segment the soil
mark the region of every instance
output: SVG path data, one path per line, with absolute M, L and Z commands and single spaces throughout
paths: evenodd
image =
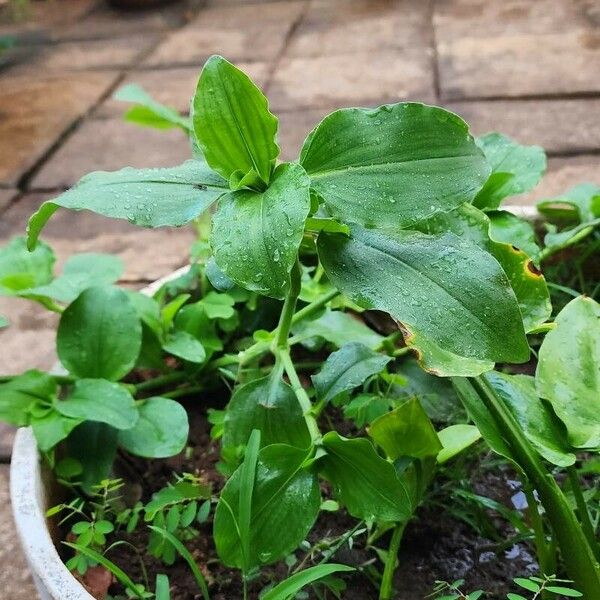
M 510 548 L 509 552 L 494 553 L 495 542 L 482 537 L 463 522 L 455 519 L 437 506 L 426 504 L 406 528 L 395 581 L 396 600 L 421 600 L 430 594 L 437 579 L 450 582 L 464 578 L 464 591 L 482 589 L 490 594 L 485 598 L 505 598 L 514 577 L 534 574 L 537 570 L 532 550 L 523 544 Z M 128 488 L 133 500 L 148 501 L 153 493 L 172 481 L 174 473 L 188 472 L 197 474 L 212 485 L 217 495 L 225 480 L 216 468 L 219 457 L 219 446 L 210 439 L 210 425 L 206 418 L 206 405 L 197 397 L 193 402 L 187 402 L 191 433 L 189 444 L 193 451 L 169 459 L 149 461 L 124 455 L 118 461 L 116 474 L 129 482 Z M 220 565 L 212 540 L 210 520 L 199 527 L 199 536 L 186 544 L 210 584 L 211 600 L 242 600 L 240 574 Z M 144 552 L 148 535 L 142 526 L 132 534 L 118 533 L 108 541 L 125 540 L 136 547 L 141 554 L 151 583 L 158 573 L 168 573 L 171 585 L 172 600 L 194 600 L 202 598 L 186 562 L 179 560 L 170 568 Z M 365 535 L 357 538 L 351 550 L 346 544 L 329 560 L 363 568 L 360 572 L 345 578 L 347 588 L 342 594 L 343 600 L 376 600 L 378 596 L 376 587 L 368 576 L 382 569 L 374 552 L 364 548 Z M 511 507 L 511 473 L 499 467 L 497 471 L 481 474 L 481 479 L 474 482 L 475 491 Z M 308 539 L 310 543 L 343 535 L 357 524 L 343 511 L 322 512 Z M 128 573 L 134 581 L 143 581 L 142 570 L 138 559 L 129 547 L 123 544 L 111 549 L 107 556 Z M 284 579 L 288 573 L 287 566 L 282 563 L 262 570 L 261 575 L 249 585 L 250 598 L 258 598 L 259 592 L 269 583 Z M 336 412 L 327 416 L 342 434 L 354 434 Z M 510 538 L 515 532 L 499 518 L 496 523 L 500 540 Z M 116 582 L 109 588 L 112 594 L 124 592 Z M 378 543 L 383 548 L 387 548 L 388 540 L 385 536 Z M 296 557 L 301 561 L 304 553 L 297 551 Z M 324 497 L 329 492 L 323 487 Z

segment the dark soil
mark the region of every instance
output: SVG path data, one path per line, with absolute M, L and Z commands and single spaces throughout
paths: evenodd
M 425 504 L 405 531 L 396 577 L 396 600 L 421 600 L 431 592 L 436 580 L 451 581 L 465 579 L 464 591 L 483 589 L 489 593 L 488 598 L 505 598 L 512 585 L 512 577 L 532 575 L 537 569 L 530 550 L 523 544 L 496 555 L 494 542 L 479 536 L 474 529 L 453 518 L 437 505 Z M 216 470 L 220 448 L 210 439 L 210 425 L 200 399 L 195 399 L 194 403 L 188 402 L 192 452 L 168 459 L 150 461 L 122 455 L 118 463 L 116 474 L 129 482 L 127 495 L 134 502 L 138 499 L 148 501 L 153 493 L 172 481 L 174 473 L 190 472 L 199 475 L 213 486 L 213 492 L 217 495 L 225 480 Z M 199 527 L 200 535 L 186 544 L 209 582 L 212 600 L 242 600 L 240 573 L 225 568 L 218 560 L 211 536 L 211 520 Z M 361 568 L 356 574 L 345 579 L 347 586 L 341 597 L 345 600 L 377 600 L 378 594 L 373 579 L 382 568 L 374 551 L 364 548 L 365 535 L 357 537 L 351 550 L 346 544 L 330 560 Z M 141 552 L 151 583 L 158 573 L 167 573 L 171 584 L 172 600 L 195 600 L 202 598 L 188 566 L 180 559 L 170 568 L 144 552 L 148 535 L 142 525 L 132 534 L 119 532 L 109 541 L 127 540 Z M 357 522 L 342 511 L 334 513 L 322 512 L 308 539 L 312 543 L 340 536 L 354 527 Z M 475 482 L 475 491 L 510 506 L 511 491 L 509 487 L 510 474 L 499 468 L 497 473 L 481 475 L 481 480 Z M 126 544 L 111 549 L 107 556 L 128 573 L 134 581 L 143 581 L 142 570 L 137 557 Z M 284 579 L 288 573 L 287 565 L 282 563 L 264 569 L 259 577 L 250 584 L 250 598 L 258 598 L 259 593 L 267 584 Z M 509 538 L 514 533 L 504 521 L 497 519 L 499 540 Z M 336 413 L 328 416 L 342 433 L 351 434 L 347 421 L 343 422 Z M 110 591 L 115 594 L 123 591 L 118 584 L 112 584 Z M 388 540 L 385 536 L 378 543 L 381 548 L 387 548 Z M 299 561 L 303 559 L 303 552 L 296 552 Z

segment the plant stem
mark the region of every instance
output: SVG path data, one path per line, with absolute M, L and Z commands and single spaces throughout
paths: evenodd
M 597 559 L 600 560 L 600 549 L 590 517 L 581 486 L 576 468 L 573 466 L 567 467 L 567 472 L 571 486 L 572 491 L 575 499 L 580 523 L 591 547 L 594 552 Z
M 393 592 L 393 579 L 397 564 L 397 559 L 402 538 L 406 522 L 400 522 L 395 527 L 391 539 L 388 551 L 381 583 L 379 595 L 379 600 L 391 600 Z
M 136 392 L 144 392 L 165 386 L 174 383 L 178 383 L 189 378 L 191 374 L 181 371 L 175 371 L 140 383 L 135 385 Z
M 294 314 L 292 318 L 292 324 L 296 324 L 301 321 L 311 316 L 325 306 L 329 302 L 341 294 L 338 290 L 332 290 L 318 299 L 304 307 Z
M 298 258 L 296 260 L 290 274 L 290 287 L 287 295 L 285 299 L 277 329 L 276 344 L 278 348 L 285 349 L 289 348 L 288 340 L 297 302 L 301 289 L 301 268 Z
M 477 377 L 470 380 L 471 392 L 475 392 L 488 411 L 509 447 L 514 460 L 519 464 L 538 493 L 547 515 L 560 549 L 568 574 L 585 598 L 600 598 L 600 566 L 570 504 L 551 474 L 547 471 L 538 455 L 512 414 L 506 407 L 502 400 L 482 377 Z

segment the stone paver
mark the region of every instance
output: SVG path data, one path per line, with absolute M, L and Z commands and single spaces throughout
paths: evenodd
M 156 167 L 173 166 L 183 162 L 191 157 L 190 145 L 184 133 L 178 129 L 162 130 L 143 128 L 133 124 L 124 122 L 120 117 L 104 119 L 96 119 L 85 121 L 78 130 L 73 133 L 32 179 L 31 184 L 32 189 L 53 189 L 70 187 L 88 172 L 99 170 L 116 170 L 126 166 L 140 167 Z
M 9 492 L 9 465 L 0 465 L 0 566 L 0 592 L 5 600 L 33 600 L 38 597 L 29 574 L 17 537 L 12 517 Z
M 232 6 L 209 8 L 203 11 L 190 23 L 169 37 L 146 59 L 145 64 L 151 66 L 192 64 L 201 65 L 210 54 L 221 54 L 230 60 L 246 62 L 275 60 L 282 51 L 289 33 L 307 5 L 305 0 L 293 2 L 273 2 L 254 5 Z
M 13 200 L 18 194 L 18 190 L 12 189 L 0 189 L 0 213 L 6 208 L 8 207 Z
M 8 462 L 9 463 L 16 430 L 17 429 L 5 423 L 0 423 L 0 463 Z
M 297 160 L 304 141 L 308 135 L 330 111 L 329 109 L 307 109 L 309 110 L 290 111 L 286 111 L 278 113 L 279 122 L 278 135 L 278 141 L 281 148 L 281 158 L 286 161 Z
M 454 99 L 469 97 L 507 97 L 600 92 L 600 5 L 594 0 L 514 0 L 510 2 L 490 2 L 486 0 L 439 0 L 435 5 L 434 21 L 439 59 L 440 85 L 443 98 Z
M 443 103 L 447 108 L 460 114 L 470 125 L 476 135 L 491 131 L 498 131 L 510 136 L 523 144 L 536 144 L 544 147 L 547 152 L 558 153 L 591 152 L 600 149 L 600 99 L 560 100 L 507 100 L 476 102 L 457 102 Z
M 88 111 L 112 85 L 116 77 L 115 73 L 83 73 L 75 75 L 58 75 L 52 78 L 24 77 L 4 77 L 0 79 L 0 140 L 11 142 L 0 144 L 0 184 L 14 184 L 45 155 L 71 125 Z
M 275 110 L 284 110 L 315 108 L 335 108 L 357 105 L 364 106 L 409 99 L 433 102 L 435 98 L 430 58 L 425 51 L 408 49 L 404 51 L 386 50 L 362 54 L 326 56 L 311 58 L 284 58 L 277 69 L 267 90 L 272 106 Z
M 190 101 L 194 94 L 202 65 L 190 67 L 182 67 L 169 69 L 139 70 L 131 72 L 121 84 L 135 83 L 140 85 L 150 93 L 155 99 L 184 113 L 189 111 Z M 258 86 L 264 87 L 268 73 L 268 64 L 259 62 L 252 63 L 238 63 L 237 66 L 246 72 Z M 101 116 L 112 115 L 122 115 L 127 106 L 122 102 L 116 101 L 111 98 L 104 102 L 98 109 L 96 114 Z

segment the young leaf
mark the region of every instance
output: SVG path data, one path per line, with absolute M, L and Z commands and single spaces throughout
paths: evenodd
M 573 187 L 560 196 L 538 202 L 537 207 L 538 211 L 544 215 L 547 219 L 553 222 L 566 223 L 572 225 L 580 224 L 600 217 L 600 186 L 592 183 L 583 183 Z
M 537 396 L 534 378 L 524 375 L 509 375 L 494 371 L 483 375 L 490 385 L 511 411 L 531 443 L 542 456 L 551 463 L 561 467 L 572 466 L 575 462 L 577 456 L 572 452 L 561 424 L 547 404 Z
M 374 519 L 378 521 L 401 521 L 410 516 L 412 509 L 410 497 L 406 488 L 397 476 L 393 465 L 378 455 L 370 441 L 364 438 L 349 439 L 341 437 L 335 432 L 329 432 L 323 438 L 323 446 L 327 453 L 319 462 L 321 474 L 334 485 L 338 498 L 352 516 L 362 519 Z
M 309 452 L 281 444 L 275 444 L 264 448 L 259 452 L 251 511 L 249 555 L 245 564 L 242 556 L 239 523 L 239 500 L 242 481 L 242 467 L 238 468 L 223 489 L 215 514 L 214 537 L 219 556 L 226 565 L 238 568 L 265 565 L 276 561 L 293 551 L 305 537 L 316 519 L 321 501 L 317 477 L 305 465 Z
M 282 443 L 299 448 L 308 448 L 311 442 L 311 438 L 298 402 L 292 388 L 282 380 L 276 368 L 271 375 L 243 385 L 236 390 L 231 399 L 225 414 L 223 440 L 223 447 L 235 447 L 247 444 L 251 431 L 257 429 L 261 431 L 261 446 Z
M 327 116 L 307 138 L 299 160 L 311 178 L 311 185 L 322 197 L 330 214 L 346 222 L 357 222 L 367 227 L 407 227 L 438 212 L 448 210 L 473 199 L 487 178 L 489 169 L 482 152 L 477 148 L 465 122 L 454 114 L 439 108 L 416 103 L 402 103 L 373 109 L 350 108 L 336 111 Z
M 570 444 L 577 448 L 596 448 L 600 446 L 600 378 L 598 368 L 600 361 L 600 305 L 591 298 L 580 296 L 566 305 L 556 318 L 556 328 L 547 334 L 539 352 L 539 358 L 536 374 L 536 386 L 538 394 L 550 402 L 558 416 L 566 426 Z
M 538 146 L 524 146 L 517 143 L 507 137 L 497 133 L 491 133 L 477 139 L 477 144 L 483 151 L 492 168 L 492 173 L 482 189 L 473 201 L 474 205 L 481 209 L 497 209 L 504 198 L 524 193 L 534 188 L 540 180 L 546 169 L 546 156 L 544 150 Z
M 95 421 L 105 423 L 117 429 L 124 430 L 132 428 L 138 420 L 138 412 L 133 397 L 125 388 L 115 383 L 102 379 L 81 379 L 76 381 L 73 389 L 65 400 L 57 401 L 54 406 L 64 416 L 89 421 Z
M 183 450 L 187 442 L 189 430 L 188 420 L 186 411 L 179 403 L 169 399 L 160 397 L 153 397 L 145 400 L 138 406 L 139 418 L 134 427 L 125 431 L 121 431 L 119 435 L 119 444 L 129 452 L 136 455 L 151 458 L 164 458 L 176 455 Z
M 57 333 L 57 353 L 63 365 L 74 375 L 83 378 L 118 380 L 128 373 L 133 367 L 140 351 L 142 331 L 139 318 L 126 293 L 116 287 L 88 287 L 62 314 Z
M 352 567 L 338 564 L 323 564 L 311 567 L 294 574 L 289 577 L 264 594 L 260 595 L 260 600 L 287 600 L 298 592 L 307 585 L 334 573 L 341 572 L 348 572 L 356 570 Z
M 400 231 L 389 235 L 352 225 L 350 238 L 337 234 L 320 234 L 318 241 L 319 255 L 328 276 L 343 293 L 364 308 L 384 310 L 397 320 L 404 333 L 407 345 L 415 349 L 423 367 L 440 375 L 474 375 L 490 369 L 494 362 L 525 362 L 530 354 L 517 301 L 506 277 L 496 260 L 477 246 L 452 234 L 428 235 L 413 231 Z
M 156 578 L 155 591 L 155 600 L 171 600 L 170 588 L 170 584 L 167 575 L 163 574 L 157 574 Z
M 438 437 L 442 446 L 442 448 L 437 455 L 437 463 L 442 464 L 453 458 L 481 439 L 481 434 L 476 426 L 465 424 L 456 424 L 447 427 L 438 432 Z
M 421 406 L 418 398 L 411 398 L 394 410 L 376 419 L 368 429 L 369 436 L 382 448 L 391 460 L 395 460 L 401 457 L 422 458 L 436 456 L 442 447 L 437 435 L 429 418 Z
M 49 404 L 56 391 L 56 381 L 50 376 L 37 370 L 30 370 L 0 385 L 0 420 L 19 427 L 28 425 L 30 407 L 38 401 L 42 400 Z
M 309 180 L 301 166 L 289 163 L 281 165 L 275 170 L 271 184 L 266 191 L 239 190 L 225 195 L 219 202 L 217 210 L 213 217 L 213 229 L 210 241 L 216 262 L 226 275 L 246 289 L 280 299 L 284 297 L 289 281 L 289 275 L 296 258 L 304 230 L 304 222 L 310 209 Z
M 275 140 L 277 129 L 277 118 L 269 112 L 267 99 L 255 84 L 244 73 L 220 56 L 212 56 L 204 65 L 192 104 L 192 121 L 196 138 L 209 165 L 227 180 L 231 179 L 232 175 L 238 174 L 239 180 L 252 171 L 265 185 L 270 182 L 271 170 L 280 152 Z
M 330 401 L 343 392 L 351 390 L 360 385 L 369 377 L 381 372 L 390 361 L 390 357 L 376 352 L 360 343 L 349 343 L 330 355 L 325 362 L 320 372 L 312 377 L 319 400 Z
M 178 111 L 168 106 L 163 105 L 155 100 L 140 86 L 136 84 L 128 84 L 119 88 L 115 93 L 113 97 L 117 100 L 136 104 L 124 114 L 125 120 L 140 125 L 160 129 L 168 129 L 177 127 L 189 134 L 192 129 L 191 124 L 189 119 L 180 115 Z
M 85 176 L 71 189 L 54 199 L 46 202 L 30 218 L 28 226 L 28 247 L 33 248 L 41 231 L 54 212 L 60 207 L 76 210 L 88 210 L 112 218 L 125 219 L 134 224 L 145 227 L 180 226 L 189 222 L 211 206 L 227 189 L 227 183 L 200 161 L 190 160 L 179 166 L 170 168 L 136 169 L 129 167 L 113 172 L 94 172 Z
M 206 352 L 201 342 L 192 335 L 186 331 L 176 330 L 168 336 L 166 340 L 163 344 L 163 349 L 170 354 L 192 363 L 200 364 L 204 362 L 206 358 Z

